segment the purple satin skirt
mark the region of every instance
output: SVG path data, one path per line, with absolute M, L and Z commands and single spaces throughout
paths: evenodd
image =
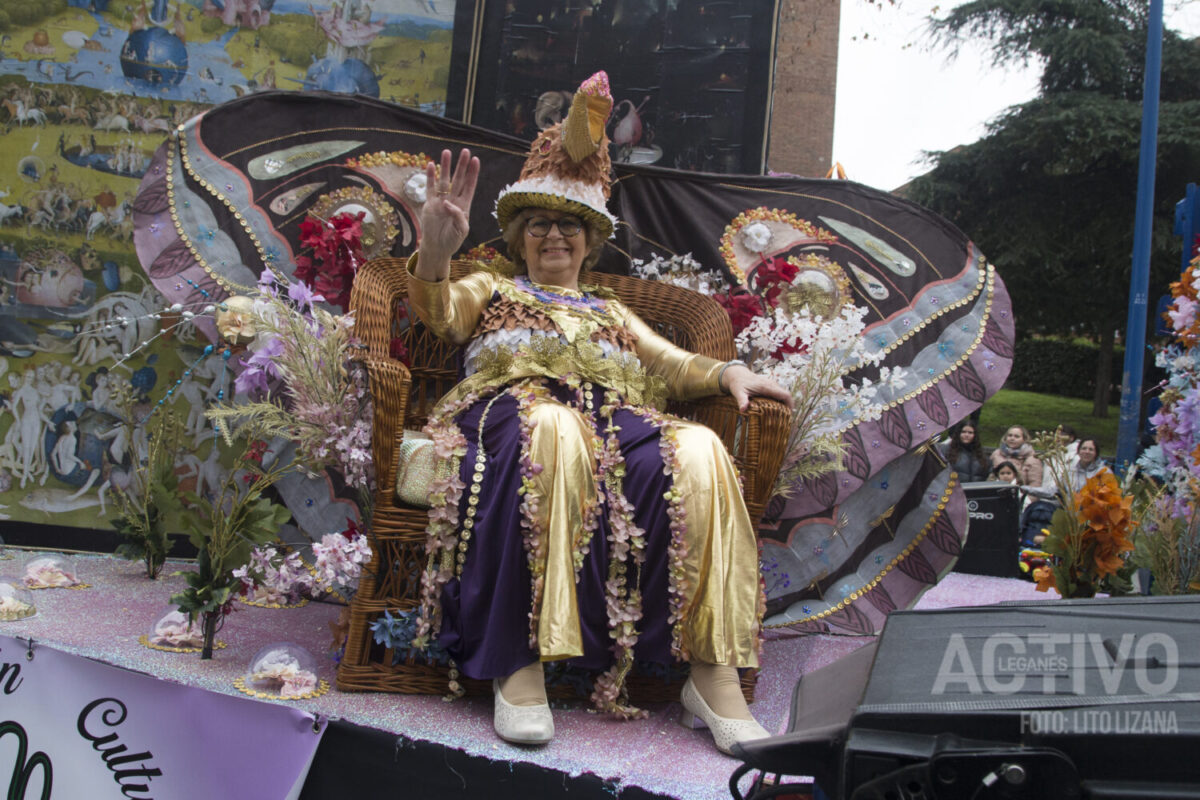
M 483 428 L 483 443 L 487 461 L 471 544 L 461 577 L 448 581 L 441 595 L 443 619 L 439 640 L 466 676 L 478 679 L 502 678 L 539 659 L 536 651 L 530 648 L 531 576 L 523 541 L 519 490 L 521 443 L 517 400 L 507 393 L 491 403 Z M 668 622 L 669 522 L 664 494 L 673 486 L 671 476 L 664 473 L 659 447 L 659 428 L 624 408 L 612 415 L 626 468 L 622 489 L 635 510 L 634 522 L 646 532 L 646 559 L 641 571 L 642 614 L 634 658 L 664 664 L 671 663 L 671 626 Z M 578 578 L 577 594 L 585 654 L 567 663 L 589 669 L 606 669 L 612 661 L 604 586 L 608 575 L 608 505 L 602 502 L 600 520 Z M 479 439 L 479 422 L 491 398 L 483 398 L 461 412 L 456 421 L 468 442 L 459 477 L 470 486 Z M 559 387 L 553 392 L 560 400 L 569 401 L 575 394 Z M 467 506 L 460 503 L 460 522 Z

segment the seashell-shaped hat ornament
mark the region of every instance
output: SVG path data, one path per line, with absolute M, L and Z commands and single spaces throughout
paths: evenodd
M 495 213 L 501 227 L 505 227 L 524 208 L 543 208 L 576 214 L 598 230 L 604 239 L 612 237 L 618 219 L 607 210 L 611 179 L 611 164 L 605 127 L 613 106 L 607 73 L 601 70 L 586 80 L 574 95 L 570 110 L 565 120 L 542 131 L 533 143 L 518 180 L 502 189 L 498 196 Z

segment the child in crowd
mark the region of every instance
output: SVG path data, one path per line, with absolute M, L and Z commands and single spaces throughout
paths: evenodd
M 1019 477 L 1016 466 L 1011 461 L 1004 461 L 996 465 L 989 477 L 990 480 L 999 481 L 1016 485 L 1019 483 Z

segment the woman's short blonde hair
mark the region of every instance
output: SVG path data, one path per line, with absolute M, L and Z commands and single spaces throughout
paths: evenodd
M 518 273 L 522 274 L 527 271 L 524 255 L 524 230 L 526 222 L 531 218 L 547 210 L 540 208 L 525 208 L 512 217 L 502 231 L 502 239 L 506 243 L 508 256 L 518 269 Z M 599 231 L 585 219 L 580 218 L 583 223 L 588 251 L 583 260 L 581 267 L 581 275 L 597 263 L 603 250 L 604 240 Z

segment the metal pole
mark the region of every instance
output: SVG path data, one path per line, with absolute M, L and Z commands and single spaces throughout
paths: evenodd
M 1156 159 L 1156 151 L 1163 28 L 1163 0 L 1151 0 L 1147 23 L 1147 48 L 1145 66 L 1142 127 L 1129 308 L 1125 332 L 1125 353 L 1116 462 L 1117 470 L 1123 472 L 1136 457 L 1138 448 L 1145 340 Z

